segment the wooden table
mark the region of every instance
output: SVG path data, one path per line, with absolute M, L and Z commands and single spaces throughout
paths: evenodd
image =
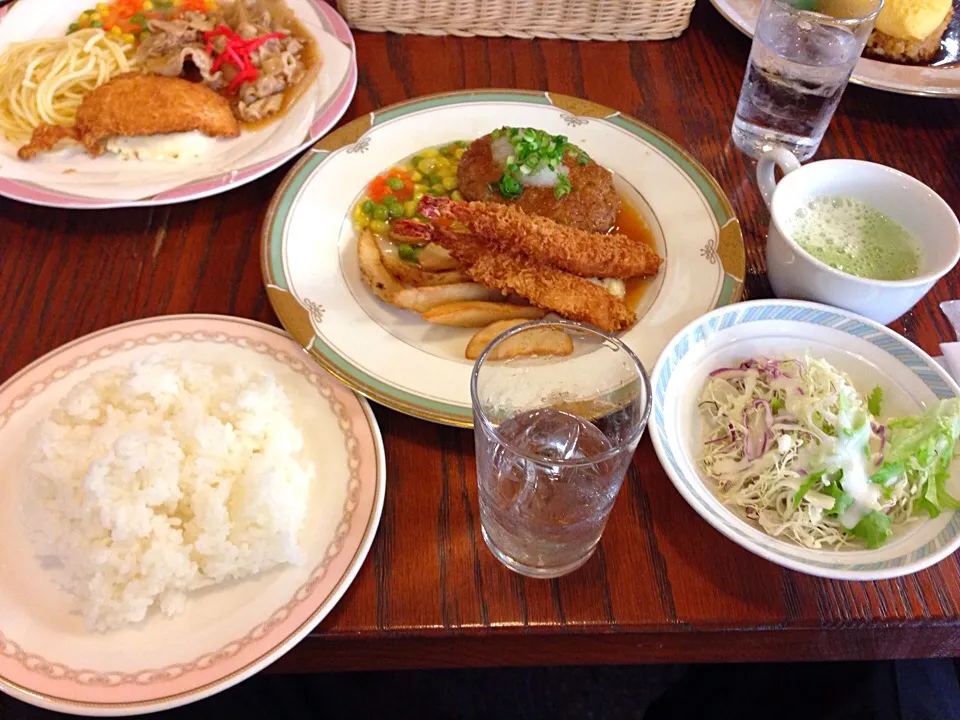
M 274 667 L 283 670 L 615 662 L 886 658 L 960 655 L 960 559 L 956 554 L 927 571 L 894 581 L 861 583 L 820 580 L 783 569 L 746 552 L 714 531 L 687 506 L 662 471 L 648 438 L 642 441 L 597 554 L 581 571 L 558 581 L 525 580 L 502 567 L 486 548 L 479 534 L 472 433 L 429 424 L 377 407 L 386 447 L 388 470 L 386 502 L 378 537 L 352 588 L 319 628 Z M 0 199 L 0 319 L 4 332 L 0 353 L 0 377 L 6 378 L 31 360 L 73 338 L 119 322 L 161 314 L 193 312 L 224 313 L 276 323 L 262 286 L 258 258 L 259 228 L 266 205 L 284 175 L 282 169 L 253 184 L 207 200 L 151 210 L 75 212 L 35 208 Z M 548 90 L 584 97 L 632 114 L 669 135 L 699 159 L 726 189 L 739 215 L 747 245 L 749 297 L 770 296 L 764 273 L 763 240 L 767 218 L 753 179 L 754 163 L 731 146 L 729 130 L 750 43 L 701 0 L 689 30 L 677 41 L 632 44 L 409 37 L 356 34 L 361 83 L 346 119 L 421 94 L 465 88 L 503 87 Z M 960 210 L 960 102 L 903 97 L 850 86 L 818 157 L 855 157 L 885 163 L 918 177 Z M 952 334 L 935 303 L 960 294 L 958 270 L 894 327 L 932 354 Z

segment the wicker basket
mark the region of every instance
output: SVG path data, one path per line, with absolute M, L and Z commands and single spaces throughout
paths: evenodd
M 677 37 L 687 28 L 695 0 L 338 0 L 339 11 L 351 26 L 364 31 L 436 35 L 537 37 L 582 40 L 657 40 Z

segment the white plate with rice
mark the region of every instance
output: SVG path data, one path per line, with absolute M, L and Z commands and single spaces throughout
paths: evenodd
M 243 319 L 189 314 L 136 321 L 85 336 L 41 358 L 0 386 L 0 446 L 4 451 L 0 482 L 0 664 L 0 689 L 37 706 L 79 714 L 111 716 L 151 712 L 187 704 L 230 687 L 277 659 L 316 626 L 345 593 L 371 546 L 383 506 L 385 469 L 381 435 L 367 403 L 313 364 L 296 343 L 278 329 Z

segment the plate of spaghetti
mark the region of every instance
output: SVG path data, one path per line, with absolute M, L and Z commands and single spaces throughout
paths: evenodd
M 262 176 L 315 142 L 339 120 L 356 90 L 357 68 L 353 40 L 345 21 L 323 0 L 108 0 L 94 4 L 89 0 L 21 0 L 11 8 L 0 9 L 0 195 L 38 205 L 87 209 L 171 204 L 223 192 Z

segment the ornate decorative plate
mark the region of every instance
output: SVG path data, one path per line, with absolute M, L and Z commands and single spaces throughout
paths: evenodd
M 28 366 L 0 387 L 0 446 L 5 449 L 0 479 L 0 522 L 4 539 L 0 546 L 0 690 L 40 707 L 77 714 L 115 716 L 152 712 L 187 704 L 229 688 L 276 660 L 314 628 L 343 596 L 369 550 L 379 522 L 384 497 L 385 463 L 379 429 L 367 403 L 321 370 L 282 331 L 253 321 L 209 315 L 181 315 L 136 321 L 97 332 L 67 344 Z M 251 579 L 190 594 L 184 613 L 171 619 L 153 612 L 139 625 L 106 633 L 89 632 L 73 607 L 72 600 L 35 555 L 20 516 L 30 433 L 75 384 L 105 367 L 123 365 L 157 352 L 194 361 L 239 363 L 273 372 L 292 398 L 298 422 L 304 428 L 305 452 L 316 468 L 305 527 L 300 539 L 307 559 L 301 566 L 287 566 Z
M 373 176 L 420 149 L 457 140 L 471 140 L 504 125 L 534 127 L 564 135 L 613 172 L 618 191 L 646 219 L 665 265 L 648 286 L 637 308 L 640 319 L 622 338 L 650 368 L 669 338 L 691 320 L 716 307 L 739 299 L 744 275 L 744 252 L 739 224 L 723 191 L 702 166 L 666 137 L 638 121 L 609 108 L 562 95 L 518 91 L 490 90 L 430 96 L 385 108 L 346 125 L 317 144 L 290 172 L 270 205 L 262 233 L 262 268 L 268 295 L 284 327 L 319 364 L 353 388 L 380 403 L 415 416 L 451 425 L 471 426 L 469 379 L 472 363 L 464 359 L 464 347 L 472 331 L 431 325 L 412 313 L 384 305 L 363 284 L 356 258 L 356 232 L 349 217 L 353 205 Z
M 723 534 L 746 549 L 779 565 L 812 575 L 845 580 L 874 580 L 901 576 L 926 568 L 953 553 L 960 544 L 960 513 L 946 511 L 932 519 L 922 515 L 897 530 L 878 550 L 811 550 L 787 540 L 772 537 L 722 503 L 701 478 L 695 466 L 702 440 L 698 405 L 700 392 L 710 371 L 758 354 L 802 356 L 805 352 L 823 358 L 849 375 L 858 388 L 882 387 L 884 395 L 884 417 L 916 414 L 931 402 L 960 395 L 960 389 L 941 366 L 905 338 L 883 326 L 849 312 L 809 302 L 786 300 L 759 300 L 716 310 L 686 326 L 667 345 L 651 376 L 654 395 L 649 431 L 661 463 L 681 495 L 701 517 Z M 960 476 L 955 467 L 946 489 L 956 496 L 960 491 Z
M 77 147 L 38 157 L 26 163 L 16 158 L 16 147 L 0 135 L 0 195 L 33 204 L 76 209 L 96 209 L 133 206 L 157 206 L 192 200 L 224 192 L 261 177 L 286 162 L 320 138 L 336 124 L 352 100 L 357 85 L 357 65 L 353 38 L 346 23 L 325 0 L 287 0 L 303 27 L 313 35 L 322 61 L 316 80 L 284 116 L 260 129 L 243 132 L 239 138 L 218 143 L 215 150 L 201 159 L 185 161 L 127 161 L 115 156 L 88 157 Z M 11 43 L 39 37 L 62 35 L 71 21 L 92 4 L 89 0 L 20 0 L 12 6 L 0 8 L 0 52 Z

